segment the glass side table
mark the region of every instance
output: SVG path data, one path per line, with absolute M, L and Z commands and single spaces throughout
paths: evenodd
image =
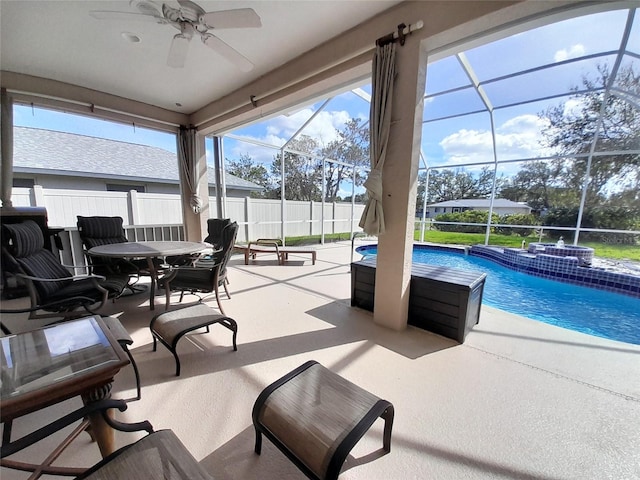
M 79 395 L 85 403 L 109 397 L 114 376 L 130 362 L 125 353 L 111 334 L 99 316 L 92 316 L 0 338 L 0 419 L 4 426 L 3 437 L 10 438 L 12 421 L 19 417 Z M 90 416 L 91 432 L 99 447 L 102 455 L 106 456 L 114 451 L 114 431 L 99 414 Z

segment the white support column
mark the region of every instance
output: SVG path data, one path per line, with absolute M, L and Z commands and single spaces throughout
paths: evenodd
M 417 39 L 409 37 L 405 45 L 398 48 L 396 56 L 397 77 L 394 88 L 390 135 L 383 172 L 383 205 L 387 232 L 379 236 L 375 293 L 374 318 L 375 323 L 397 330 L 404 330 L 407 324 L 412 257 L 418 172 L 427 58 L 426 50 Z

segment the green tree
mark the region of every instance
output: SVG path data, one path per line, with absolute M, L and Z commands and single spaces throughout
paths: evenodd
M 621 66 L 613 83 L 607 64 L 597 66 L 596 79 L 584 75 L 581 87 L 573 87 L 572 109 L 563 104 L 553 107 L 542 113 L 549 120 L 548 127 L 544 132 L 546 145 L 562 156 L 583 155 L 569 160 L 562 158 L 553 161 L 557 183 L 572 193 L 555 202 L 550 201 L 551 207 L 545 219 L 546 224 L 562 226 L 573 226 L 577 220 L 579 204 L 593 142 L 596 141 L 589 171 L 589 181 L 586 193 L 586 200 L 581 223 L 583 227 L 617 229 L 623 230 L 634 229 L 640 222 L 640 155 L 636 153 L 640 148 L 640 112 L 635 99 L 640 98 L 640 74 L 634 71 L 632 64 Z M 607 241 L 620 239 L 610 234 L 583 232 L 580 238 Z M 623 236 L 625 240 L 635 241 L 635 235 Z M 600 152 L 631 152 L 605 154 Z
M 533 161 L 525 163 L 515 176 L 505 183 L 501 191 L 501 197 L 517 202 L 524 202 L 536 212 L 541 212 L 560 202 L 566 202 L 569 195 L 572 203 L 579 199 L 574 198 L 580 192 L 572 191 L 563 186 L 562 175 L 562 165 L 555 162 Z
M 541 114 L 549 120 L 549 125 L 543 132 L 546 145 L 560 155 L 589 154 L 593 142 L 597 137 L 596 152 L 611 151 L 631 151 L 640 149 L 640 112 L 635 104 L 628 99 L 640 98 L 640 75 L 635 72 L 632 65 L 622 66 L 619 70 L 612 89 L 606 94 L 606 88 L 610 81 L 610 72 L 607 64 L 598 66 L 596 78 L 583 77 L 582 86 L 573 88 L 572 104 L 576 107 L 568 109 L 565 103 L 548 109 Z M 612 193 L 620 193 L 632 189 L 637 193 L 640 180 L 640 156 L 636 153 L 614 155 L 594 155 L 591 160 L 590 177 L 587 193 L 587 205 L 595 205 L 615 199 Z M 571 160 L 559 159 L 555 161 L 564 185 L 575 191 L 581 191 L 587 170 L 587 157 L 582 157 Z M 625 194 L 618 198 L 629 198 Z M 635 194 L 633 201 L 639 200 Z
M 435 203 L 449 200 L 483 198 L 490 197 L 493 187 L 493 169 L 488 166 L 484 166 L 476 176 L 463 168 L 455 169 L 432 169 L 429 176 L 429 182 L 428 203 Z M 426 173 L 422 173 L 419 177 L 419 181 L 417 197 L 417 205 L 421 206 L 424 198 Z M 505 182 L 503 177 L 499 177 L 496 186 L 496 191 L 499 192 Z
M 300 153 L 284 151 L 284 160 L 285 195 L 287 200 L 316 201 L 321 201 L 322 162 L 318 160 L 319 149 L 316 140 L 306 135 L 301 135 L 298 139 L 294 139 L 289 145 L 290 149 Z M 280 198 L 282 185 L 281 174 L 282 156 L 280 153 L 275 156 L 271 166 L 272 181 L 273 187 L 268 193 L 270 198 Z
M 342 163 L 327 162 L 326 174 L 325 197 L 327 201 L 337 201 L 341 182 L 353 179 L 353 171 L 351 165 L 362 168 L 356 168 L 355 182 L 356 186 L 362 185 L 367 177 L 363 173 L 363 167 L 369 167 L 369 130 L 368 125 L 363 123 L 360 119 L 352 118 L 338 134 L 338 138 L 330 143 L 323 150 L 323 154 L 326 158 L 337 160 Z
M 238 160 L 225 159 L 225 164 L 227 172 L 240 178 L 254 183 L 263 187 L 268 191 L 270 184 L 269 175 L 267 169 L 262 165 L 253 162 L 252 158 L 247 154 L 242 154 Z M 264 191 L 260 192 L 251 192 L 251 197 L 258 198 L 264 196 Z

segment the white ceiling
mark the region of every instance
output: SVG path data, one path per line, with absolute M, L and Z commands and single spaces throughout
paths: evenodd
M 258 29 L 232 29 L 216 30 L 215 35 L 247 57 L 256 66 L 250 73 L 243 72 L 203 44 L 198 37 L 192 38 L 184 68 L 177 69 L 167 66 L 167 57 L 172 38 L 178 31 L 171 26 L 147 22 L 94 19 L 88 12 L 95 10 L 138 12 L 128 0 L 103 1 L 99 0 L 88 1 L 48 0 L 44 1 L 0 0 L 0 66 L 2 70 L 42 77 L 77 85 L 161 107 L 170 110 L 189 114 L 248 83 L 329 39 L 401 2 L 397 0 L 344 0 L 226 1 L 196 0 L 206 12 L 251 7 L 261 17 L 262 27 Z M 123 32 L 133 33 L 142 39 L 139 43 L 131 43 L 122 37 Z M 174 8 L 180 7 L 176 0 L 166 0 Z

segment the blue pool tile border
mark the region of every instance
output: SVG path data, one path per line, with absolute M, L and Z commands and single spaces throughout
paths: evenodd
M 542 253 L 534 254 L 524 249 L 493 246 L 477 245 L 467 247 L 415 244 L 414 248 L 460 254 L 466 254 L 489 260 L 516 271 L 539 277 L 592 288 L 618 293 L 633 297 L 640 298 L 640 277 L 623 273 L 613 272 L 599 267 L 581 266 L 578 258 L 567 256 L 561 257 Z M 377 244 L 358 247 L 356 251 L 365 256 L 368 248 L 376 248 Z
M 532 255 L 522 249 L 479 245 L 474 245 L 469 250 L 469 255 L 480 257 L 497 263 L 508 268 L 535 276 L 627 295 L 640 299 L 640 276 L 636 276 L 627 274 L 609 271 L 598 267 L 581 266 L 577 257 L 561 257 L 544 254 Z

